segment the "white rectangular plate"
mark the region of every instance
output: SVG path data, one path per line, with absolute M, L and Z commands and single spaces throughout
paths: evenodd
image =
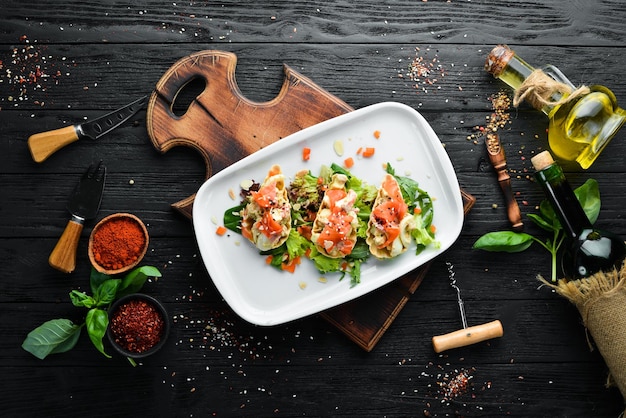
M 430 126 L 418 112 L 403 104 L 388 102 L 366 107 L 321 123 L 293 134 L 245 158 L 214 175 L 203 184 L 196 195 L 193 210 L 193 224 L 200 252 L 208 273 L 225 300 L 237 314 L 250 323 L 268 326 L 287 322 L 320 312 L 368 293 L 417 268 L 448 249 L 459 236 L 464 218 L 461 194 L 453 166 L 440 141 Z M 223 224 L 223 215 L 226 210 L 239 204 L 240 200 L 229 197 L 230 190 L 238 197 L 242 180 L 262 182 L 273 163 L 281 166 L 289 184 L 295 173 L 303 169 L 308 169 L 317 176 L 321 166 L 336 163 L 342 165 L 346 157 L 353 157 L 355 162 L 349 172 L 378 187 L 385 173 L 383 166 L 387 162 L 391 164 L 397 175 L 412 177 L 433 199 L 436 236 L 441 245 L 437 248 L 430 246 L 417 256 L 413 247 L 395 259 L 381 261 L 372 258 L 362 265 L 361 283 L 351 287 L 349 275 L 340 281 L 339 274 L 324 275 L 325 281 L 310 260 L 304 259 L 293 274 L 268 266 L 256 247 L 240 235 L 231 231 L 223 236 L 216 235 L 216 227 Z M 356 151 L 361 147 L 375 147 L 375 155 L 370 158 L 359 158 Z M 334 150 L 335 141 L 343 142 L 344 152 L 340 157 Z M 311 149 L 310 161 L 302 161 L 302 151 L 305 146 Z M 374 137 L 374 131 L 380 131 L 380 139 Z

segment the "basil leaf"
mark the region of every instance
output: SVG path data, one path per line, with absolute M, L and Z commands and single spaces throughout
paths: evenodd
M 109 321 L 107 312 L 101 309 L 94 308 L 89 310 L 86 317 L 86 326 L 89 337 L 95 347 L 107 358 L 112 358 L 104 350 L 103 341 L 102 341 L 107 329 Z
M 224 214 L 223 219 L 224 226 L 230 230 L 241 234 L 241 226 L 242 218 L 239 212 L 245 208 L 246 204 L 242 204 L 237 206 L 236 206 L 226 210 Z
M 540 211 L 540 216 L 545 220 L 547 224 L 551 224 L 555 231 L 561 228 L 560 222 L 550 202 L 546 199 L 541 202 L 539 207 Z
M 591 224 L 595 223 L 600 213 L 601 203 L 598 182 L 594 179 L 588 179 L 584 184 L 574 190 L 575 194 L 584 210 Z
M 530 235 L 525 233 L 520 233 L 509 231 L 499 231 L 488 233 L 480 237 L 474 244 L 472 248 L 496 252 L 500 251 L 512 253 L 524 251 L 532 244 L 534 238 Z
M 110 304 L 116 297 L 117 291 L 121 283 L 121 279 L 110 279 L 101 283 L 94 294 L 94 298 L 96 302 L 96 307 L 104 306 Z
M 150 266 L 142 266 L 131 271 L 123 278 L 119 287 L 117 290 L 117 298 L 130 294 L 138 292 L 143 286 L 148 278 L 149 277 L 161 277 L 162 275 L 160 271 L 156 267 Z
M 555 231 L 555 226 L 550 223 L 549 223 L 541 216 L 534 214 L 527 214 L 527 217 L 537 225 L 543 229 L 550 232 Z
M 67 319 L 55 319 L 46 322 L 29 333 L 23 343 L 22 348 L 36 357 L 43 360 L 48 354 L 62 353 L 70 350 L 76 345 L 82 327 Z
M 92 267 L 90 277 L 90 281 L 91 293 L 95 295 L 99 286 L 105 281 L 111 278 L 110 277 L 110 276 L 106 274 L 98 272 L 95 268 Z
M 84 293 L 77 290 L 72 290 L 69 295 L 72 303 L 74 306 L 79 307 L 94 308 L 97 302 L 90 296 Z

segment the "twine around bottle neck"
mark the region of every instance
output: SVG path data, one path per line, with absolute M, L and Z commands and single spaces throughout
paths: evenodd
M 557 81 L 550 77 L 540 69 L 535 69 L 524 81 L 518 89 L 516 89 L 513 99 L 513 103 L 514 107 L 518 107 L 520 103 L 524 100 L 537 110 L 541 110 L 546 106 L 559 106 L 577 99 L 582 96 L 590 92 L 590 88 L 584 85 L 574 90 L 568 85 Z M 558 100 L 552 100 L 552 96 L 557 93 L 563 96 Z

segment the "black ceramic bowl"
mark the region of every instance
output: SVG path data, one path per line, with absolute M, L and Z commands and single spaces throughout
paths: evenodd
M 147 357 L 159 351 L 165 343 L 169 333 L 170 323 L 167 312 L 162 304 L 156 298 L 140 293 L 135 293 L 123 297 L 115 301 L 109 309 L 109 325 L 107 329 L 107 336 L 110 343 L 117 352 L 126 357 L 136 359 Z

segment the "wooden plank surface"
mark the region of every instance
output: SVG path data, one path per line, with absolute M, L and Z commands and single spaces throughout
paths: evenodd
M 306 1 L 236 2 L 168 2 L 157 0 L 122 5 L 112 1 L 40 1 L 35 4 L 9 0 L 0 11 L 0 145 L 0 256 L 3 261 L 0 295 L 0 373 L 4 377 L 3 416 L 113 416 L 353 416 L 366 417 L 475 416 L 618 417 L 625 404 L 616 388 L 604 388 L 607 371 L 600 354 L 590 349 L 576 309 L 537 283 L 535 275 L 549 272 L 549 255 L 537 246 L 515 255 L 471 251 L 472 244 L 482 233 L 509 228 L 503 198 L 481 142 L 468 139 L 491 112 L 490 95 L 507 88 L 481 68 L 488 50 L 497 43 L 508 43 L 531 64 L 555 63 L 575 84 L 600 82 L 612 89 L 623 107 L 626 102 L 624 49 L 626 6 L 621 0 L 583 1 L 352 1 L 310 3 Z M 476 198 L 457 243 L 431 265 L 425 278 L 373 350 L 366 352 L 318 315 L 277 327 L 254 327 L 239 319 L 223 301 L 204 270 L 189 221 L 172 209 L 170 205 L 194 193 L 207 175 L 204 160 L 196 151 L 177 146 L 163 155 L 152 146 L 146 127 L 146 111 L 140 112 L 133 121 L 97 142 L 78 141 L 39 164 L 32 161 L 26 146 L 28 135 L 93 118 L 153 91 L 162 74 L 181 57 L 210 48 L 237 54 L 236 82 L 245 98 L 268 102 L 280 92 L 286 64 L 353 108 L 394 100 L 415 108 L 428 120 L 449 153 L 462 188 Z M 53 317 L 81 318 L 67 297 L 72 288 L 88 289 L 87 234 L 95 223 L 86 224 L 76 272 L 67 276 L 48 267 L 47 258 L 67 222 L 66 201 L 78 175 L 93 160 L 102 158 L 109 167 L 108 182 L 99 218 L 118 211 L 134 212 L 147 224 L 152 242 L 144 263 L 162 268 L 163 278 L 147 284 L 145 291 L 164 301 L 174 322 L 166 349 L 132 369 L 123 358 L 104 359 L 83 335 L 73 352 L 38 360 L 19 348 L 27 332 Z M 523 215 L 534 213 L 543 195 L 530 179 L 530 155 L 546 146 L 546 118 L 524 106 L 510 111 L 511 121 L 500 133 Z M 571 184 L 580 185 L 590 176 L 598 180 L 603 202 L 598 224 L 626 237 L 625 134 L 622 130 L 588 172 L 566 167 Z M 446 262 L 454 265 L 470 325 L 501 319 L 504 337 L 438 355 L 431 350 L 430 337 L 460 328 L 456 297 L 450 290 Z M 469 391 L 451 399 L 444 397 L 445 381 L 464 371 L 472 377 Z M 412 81 L 408 69 L 417 62 L 434 64 L 427 76 Z M 46 75 L 33 82 L 27 76 L 38 68 Z M 527 232 L 541 236 L 541 231 L 527 223 Z

